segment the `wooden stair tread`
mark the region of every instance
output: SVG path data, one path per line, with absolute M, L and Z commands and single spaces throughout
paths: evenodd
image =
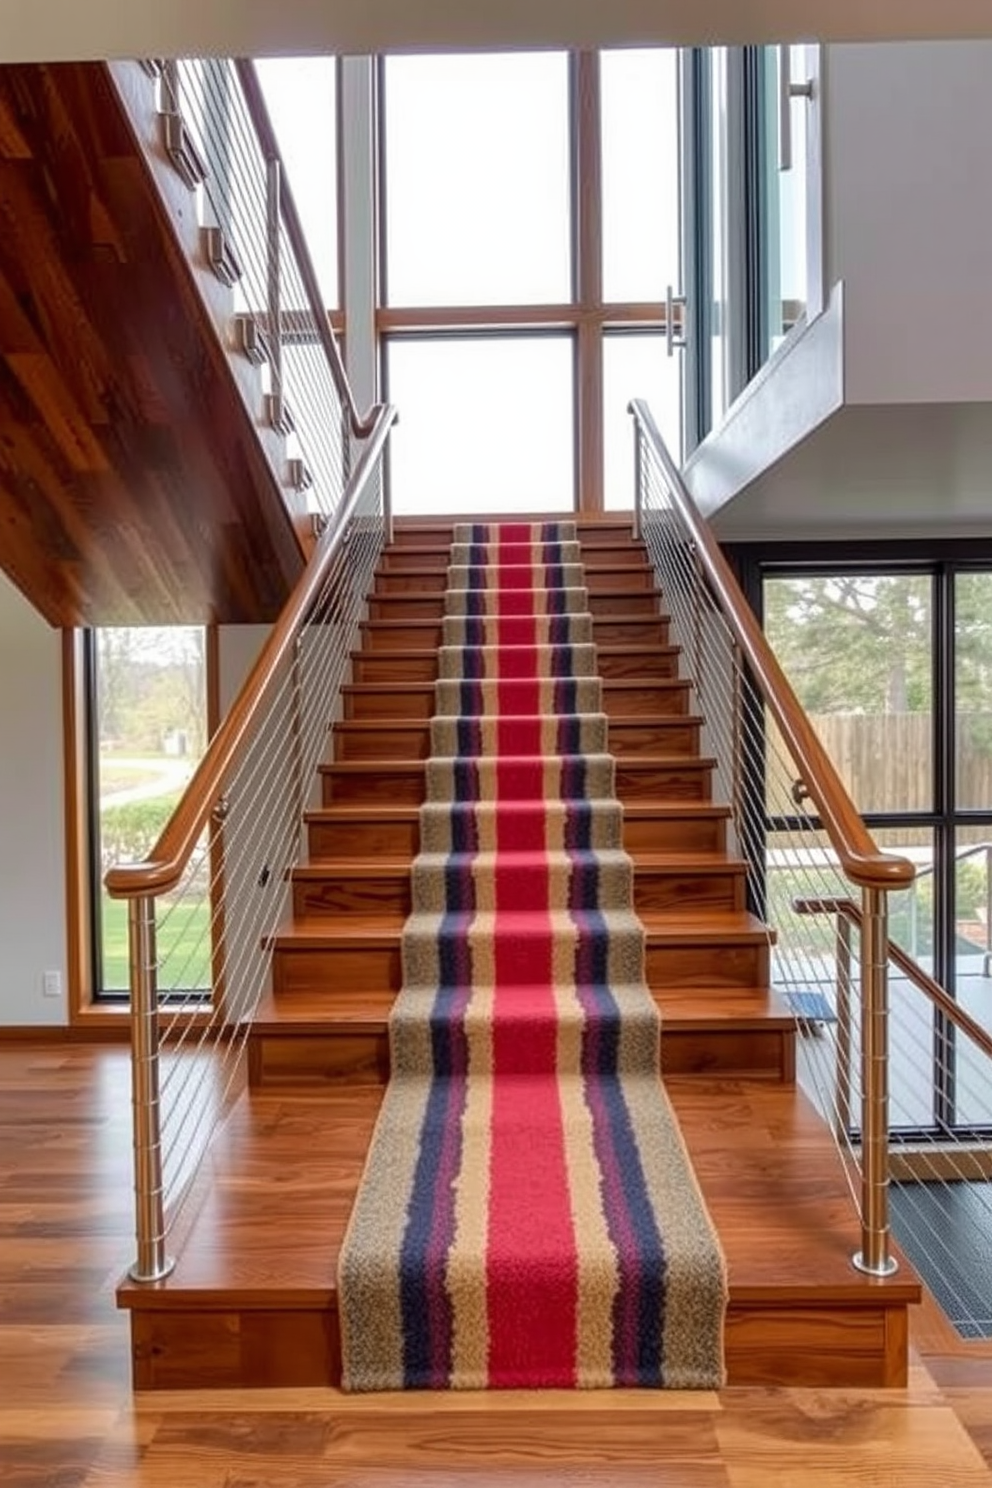
M 697 942 L 701 939 L 714 943 L 767 942 L 773 938 L 772 932 L 757 918 L 746 911 L 702 910 L 694 911 L 639 911 L 648 942 L 676 944 Z M 369 943 L 392 944 L 399 940 L 406 917 L 402 912 L 357 914 L 339 918 L 314 916 L 298 917 L 285 923 L 271 938 L 276 947 L 284 951 L 316 949 L 326 946 L 360 945 Z
M 360 990 L 345 987 L 333 990 L 266 994 L 261 1000 L 252 1021 L 253 1031 L 315 1031 L 326 1032 L 336 1026 L 345 1026 L 351 1031 L 381 1032 L 385 1027 L 396 993 L 389 989 L 372 989 Z
M 601 549 L 582 554 L 578 561 L 585 569 L 600 573 L 612 571 L 641 574 L 652 569 L 646 554 L 620 548 L 605 551 Z M 446 559 L 433 566 L 388 567 L 379 562 L 374 571 L 373 578 L 407 576 L 430 577 L 434 579 L 446 579 L 450 564 Z
M 318 764 L 320 774 L 377 775 L 385 769 L 392 773 L 403 771 L 426 776 L 426 763 L 424 759 L 398 759 L 386 761 L 365 758 L 361 760 L 327 761 Z M 712 757 L 667 754 L 663 755 L 641 755 L 626 757 L 616 764 L 626 772 L 634 771 L 647 774 L 656 769 L 669 769 L 705 771 L 714 769 L 717 761 Z M 702 808 L 712 803 L 699 802 Z M 720 807 L 726 811 L 730 808 Z
M 632 538 L 625 539 L 618 534 L 603 534 L 597 542 L 583 542 L 581 534 L 578 539 L 580 546 L 586 549 L 582 556 L 582 561 L 586 562 L 598 555 L 620 555 L 624 557 L 648 557 L 644 545 Z M 420 559 L 435 558 L 438 566 L 446 566 L 452 543 L 441 539 L 423 543 L 405 542 L 395 544 L 383 554 L 387 562 L 395 558 L 399 562 L 408 556 Z
M 436 681 L 432 679 L 414 679 L 410 680 L 389 680 L 366 682 L 349 682 L 342 684 L 341 691 L 343 695 L 369 695 L 378 696 L 394 694 L 401 698 L 414 694 L 436 694 Z M 661 691 L 682 692 L 690 690 L 692 684 L 688 679 L 677 677 L 638 677 L 579 678 L 578 680 L 600 680 L 604 690 L 620 690 L 646 687 Z M 389 652 L 379 652 L 378 656 L 389 656 Z
M 344 803 L 335 805 L 310 808 L 303 815 L 307 822 L 332 820 L 347 821 L 419 821 L 420 805 L 415 804 Z M 623 805 L 624 818 L 645 818 L 662 817 L 674 819 L 723 818 L 729 815 L 729 807 L 719 803 L 689 800 L 647 799 Z M 362 762 L 376 764 L 381 770 L 382 762 Z
M 618 643 L 593 643 L 599 656 L 635 656 L 654 657 L 661 655 L 672 657 L 680 655 L 682 648 L 675 644 L 658 645 L 644 642 Z M 349 654 L 351 661 L 373 659 L 378 662 L 405 659 L 426 660 L 436 658 L 438 648 L 431 646 L 417 647 L 399 646 L 393 649 L 383 648 L 373 651 L 360 648 L 352 649 Z M 412 623 L 389 621 L 381 624 L 397 626 Z M 404 687 L 404 683 L 399 681 L 388 684 L 395 687 Z M 436 621 L 421 622 L 426 626 L 434 626 Z M 416 685 L 425 686 L 426 682 L 422 681 Z M 603 681 L 615 681 L 620 679 L 612 678 Z M 686 679 L 672 678 L 673 681 Z
M 682 727 L 689 725 L 703 726 L 704 720 L 701 715 L 686 713 L 657 714 L 644 712 L 637 714 L 610 714 L 609 727 L 627 726 Z M 428 717 L 375 716 L 366 718 L 346 718 L 333 722 L 334 731 L 363 729 L 398 730 L 414 727 L 428 729 L 431 721 Z M 396 691 L 397 683 L 364 685 Z
M 163 1312 L 217 1297 L 225 1308 L 328 1307 L 336 1302 L 338 1253 L 382 1094 L 379 1086 L 359 1085 L 310 1092 L 256 1091 L 241 1096 L 216 1141 L 209 1179 L 172 1274 L 153 1288 L 123 1281 L 117 1297 L 123 1307 Z M 797 1088 L 754 1081 L 678 1077 L 665 1081 L 726 1256 L 731 1306 L 781 1302 L 822 1306 L 831 1301 L 865 1307 L 918 1301 L 920 1285 L 905 1261 L 895 1276 L 884 1281 L 859 1275 L 849 1262 L 861 1239 L 844 1171 L 826 1127 Z
M 398 875 L 409 876 L 413 858 L 405 855 L 379 855 L 373 858 L 336 856 L 314 857 L 291 868 L 291 877 L 304 880 L 326 877 L 331 874 L 377 878 L 387 878 Z M 694 874 L 746 872 L 748 866 L 745 860 L 720 852 L 638 852 L 630 854 L 636 870 L 650 870 L 657 873 L 690 873 Z
M 391 989 L 302 990 L 264 995 L 252 1020 L 253 1029 L 262 1032 L 303 1030 L 327 1032 L 339 1027 L 377 1031 L 384 1029 L 396 995 Z M 748 988 L 705 987 L 652 989 L 652 996 L 663 1014 L 662 1035 L 676 1028 L 708 1029 L 729 1026 L 754 1026 L 794 1027 L 795 1018 L 772 989 L 757 986 Z
M 427 589 L 419 590 L 411 588 L 406 590 L 384 591 L 376 591 L 369 596 L 377 601 L 431 600 L 443 607 L 445 591 L 440 589 Z M 653 595 L 661 599 L 662 591 L 656 587 L 646 587 L 638 589 L 624 588 L 608 589 L 602 588 L 596 590 L 596 597 L 601 600 L 606 597 L 614 597 L 621 601 L 635 597 L 642 598 L 646 595 Z M 426 576 L 431 572 L 426 570 L 413 570 L 404 577 L 415 577 Z M 391 577 L 398 577 L 395 573 Z M 379 577 L 385 576 L 380 573 Z
M 359 623 L 362 632 L 377 631 L 388 634 L 391 630 L 421 628 L 435 630 L 439 622 L 436 617 L 403 619 L 389 618 L 372 618 L 364 619 Z M 643 624 L 645 617 L 636 615 L 626 615 L 622 613 L 610 618 L 610 624 L 624 624 L 635 628 Z M 649 618 L 663 620 L 670 617 L 662 613 Z M 593 629 L 595 633 L 597 617 L 593 616 Z M 604 644 L 593 641 L 598 645 Z

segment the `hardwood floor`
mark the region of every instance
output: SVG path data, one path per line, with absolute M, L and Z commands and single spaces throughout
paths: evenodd
M 806 1488 L 929 1488 L 933 1483 L 969 1488 L 992 1484 L 992 1348 L 959 1341 L 929 1304 L 914 1311 L 915 1351 L 907 1390 L 883 1391 L 730 1388 L 717 1394 L 526 1396 L 462 1396 L 346 1397 L 329 1389 L 130 1395 L 128 1320 L 114 1308 L 114 1289 L 132 1249 L 128 1051 L 117 1047 L 14 1043 L 0 1045 L 0 1482 L 7 1488 L 412 1488 L 511 1488 L 654 1488 Z

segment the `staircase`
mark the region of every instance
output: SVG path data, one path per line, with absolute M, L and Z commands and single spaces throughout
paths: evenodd
M 410 906 L 410 864 L 416 854 L 452 522 L 402 522 L 381 562 L 327 763 L 321 767 L 320 804 L 307 813 L 308 859 L 293 872 L 293 916 L 273 945 L 272 991 L 249 1032 L 250 1087 L 223 1132 L 208 1190 L 169 1279 L 153 1288 L 121 1287 L 120 1302 L 131 1311 L 138 1388 L 335 1384 L 341 1378 L 335 1273 L 337 1252 L 388 1071 L 387 1018 L 401 980 L 400 937 Z M 880 1284 L 853 1271 L 849 1259 L 860 1238 L 848 1190 L 828 1132 L 794 1086 L 796 1024 L 769 986 L 770 932 L 745 907 L 745 865 L 728 850 L 729 809 L 711 794 L 715 762 L 700 753 L 702 723 L 643 550 L 622 521 L 579 519 L 579 529 L 627 849 L 634 863 L 634 903 L 646 930 L 647 981 L 663 1017 L 662 1070 L 729 1266 L 726 1370 L 731 1383 L 894 1385 L 906 1379 L 907 1305 L 919 1297 L 911 1271 Z

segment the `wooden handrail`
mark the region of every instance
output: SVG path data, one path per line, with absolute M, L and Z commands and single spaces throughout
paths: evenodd
M 992 1036 L 949 996 L 946 990 L 897 944 L 889 939 L 887 944 L 888 955 L 916 987 L 927 996 L 956 1027 L 968 1035 L 987 1057 L 992 1058 Z M 824 897 L 795 899 L 792 906 L 795 912 L 801 915 L 833 914 L 845 917 L 860 927 L 863 922 L 862 909 L 848 897 Z
M 378 406 L 374 406 L 364 415 L 359 412 L 337 341 L 329 322 L 318 279 L 261 86 L 255 65 L 249 58 L 235 59 L 235 66 L 245 97 L 248 110 L 266 161 L 280 164 L 280 211 L 315 321 L 315 327 L 331 368 L 336 388 L 348 413 L 352 433 L 357 438 L 364 439 L 370 437 L 378 412 Z
M 651 446 L 668 484 L 669 494 L 690 534 L 713 593 L 739 645 L 750 670 L 800 770 L 801 777 L 848 878 L 860 886 L 887 890 L 904 888 L 915 878 L 915 868 L 908 859 L 879 851 L 793 691 L 707 523 L 701 518 L 663 441 L 646 403 L 636 399 L 628 407 Z
M 144 862 L 112 867 L 103 879 L 109 895 L 117 899 L 162 894 L 176 886 L 235 766 L 243 756 L 278 678 L 279 671 L 321 590 L 344 541 L 349 523 L 397 414 L 392 404 L 377 407 L 371 436 L 364 447 L 339 507 L 315 545 L 314 551 L 229 712 L 213 738 L 170 819 Z

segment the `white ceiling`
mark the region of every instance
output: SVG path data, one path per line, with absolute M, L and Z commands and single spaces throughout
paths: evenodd
M 618 44 L 806 40 L 861 40 L 992 36 L 991 0 L 814 0 L 487 0 L 49 0 L 0 0 L 0 61 L 55 60 L 138 56 L 328 52 L 357 53 L 380 50 L 585 46 Z

